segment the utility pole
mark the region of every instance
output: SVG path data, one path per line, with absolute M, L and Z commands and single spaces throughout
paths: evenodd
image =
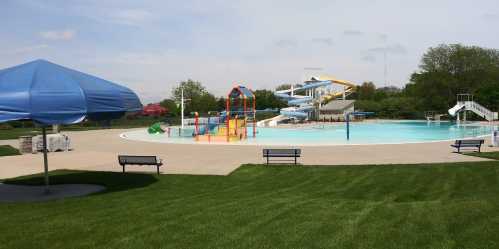
M 388 46 L 387 39 L 386 35 L 383 39 L 384 43 L 383 55 L 384 59 L 384 87 L 388 87 L 387 82 L 388 67 L 387 62 L 387 54 Z
M 386 52 L 387 48 L 385 45 L 384 54 L 384 86 L 387 87 L 387 50 Z

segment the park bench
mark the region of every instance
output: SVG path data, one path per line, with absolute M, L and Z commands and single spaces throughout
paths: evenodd
M 297 158 L 301 156 L 301 149 L 263 149 L 263 156 L 267 161 L 267 165 L 269 164 L 270 158 L 279 158 L 279 159 L 274 161 L 294 161 L 295 166 L 297 163 Z M 293 158 L 295 159 L 288 160 L 284 160 L 281 158 Z
M 475 139 L 471 140 L 456 140 L 454 144 L 453 144 L 450 146 L 456 148 L 458 153 L 460 153 L 461 148 L 477 148 L 478 150 L 478 152 L 480 152 L 482 144 L 484 144 L 484 140 L 482 139 Z
M 140 156 L 122 155 L 118 155 L 118 159 L 119 163 L 123 168 L 123 174 L 125 171 L 125 166 L 128 165 L 137 165 L 144 166 L 142 165 L 156 166 L 157 170 L 157 174 L 159 175 L 159 168 L 163 165 L 162 161 L 159 157 L 153 156 Z

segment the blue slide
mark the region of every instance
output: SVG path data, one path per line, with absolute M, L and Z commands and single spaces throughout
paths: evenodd
M 284 90 L 276 91 L 274 94 L 278 97 L 287 100 L 289 107 L 281 109 L 280 114 L 284 116 L 289 117 L 301 119 L 305 119 L 308 117 L 308 113 L 315 109 L 313 102 L 320 98 L 315 99 L 309 96 L 295 95 L 294 92 L 298 90 L 302 90 L 315 89 L 328 86 L 332 84 L 332 82 L 328 80 L 324 80 L 322 81 L 319 80 L 311 82 L 306 82 L 306 84 L 301 87 Z

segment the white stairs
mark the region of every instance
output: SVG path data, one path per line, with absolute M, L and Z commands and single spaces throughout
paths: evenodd
M 490 111 L 490 110 L 474 101 L 466 101 L 464 104 L 466 109 L 472 111 L 478 115 L 489 121 L 497 120 L 498 118 L 498 112 L 494 112 Z
M 498 112 L 493 112 L 490 110 L 474 101 L 458 101 L 458 103 L 452 108 L 448 111 L 451 116 L 455 116 L 458 112 L 465 110 L 467 110 L 471 111 L 480 116 L 488 121 L 493 121 L 498 119 Z

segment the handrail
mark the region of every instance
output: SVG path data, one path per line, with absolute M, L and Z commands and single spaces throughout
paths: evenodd
M 495 113 L 485 107 L 474 101 L 464 101 L 464 105 L 469 109 L 483 116 L 488 120 L 494 120 L 495 118 Z

